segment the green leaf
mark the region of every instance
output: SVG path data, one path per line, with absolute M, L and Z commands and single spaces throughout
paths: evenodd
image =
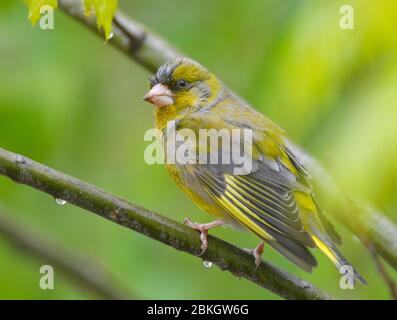
M 97 22 L 98 28 L 102 28 L 104 32 L 106 40 L 108 40 L 111 38 L 112 30 L 112 21 L 118 6 L 118 0 L 84 0 L 84 11 L 87 16 L 91 15 L 94 11 L 97 18 Z
M 24 0 L 24 1 L 27 5 L 29 10 L 29 14 L 28 17 L 32 24 L 33 25 L 35 25 L 40 18 L 41 16 L 40 10 L 42 7 L 47 5 L 52 7 L 53 8 L 57 8 L 58 4 L 57 0 Z
M 82 0 L 84 4 L 84 12 L 86 16 L 90 16 L 93 12 L 96 16 L 98 28 L 103 30 L 106 40 L 110 40 L 112 33 L 112 21 L 118 6 L 118 0 Z M 29 11 L 29 19 L 34 26 L 37 23 L 41 17 L 40 10 L 42 6 L 48 5 L 54 8 L 54 9 L 58 7 L 58 0 L 22 0 L 27 4 Z

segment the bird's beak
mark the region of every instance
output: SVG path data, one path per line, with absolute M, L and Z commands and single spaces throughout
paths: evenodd
M 156 85 L 152 87 L 150 91 L 143 97 L 144 100 L 155 105 L 157 107 L 162 107 L 174 104 L 174 100 L 172 92 L 164 85 L 162 84 L 156 84 Z

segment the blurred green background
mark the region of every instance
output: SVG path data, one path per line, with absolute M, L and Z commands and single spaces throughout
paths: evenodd
M 241 1 L 123 0 L 119 5 L 125 12 L 158 32 L 185 53 L 203 63 L 239 94 L 282 126 L 292 138 L 321 160 L 342 187 L 366 199 L 397 221 L 397 3 L 393 1 L 294 1 Z M 106 190 L 179 221 L 187 216 L 196 221 L 210 221 L 210 217 L 198 209 L 173 183 L 162 165 L 146 165 L 143 156 L 147 142 L 142 141 L 145 131 L 153 126 L 152 107 L 141 99 L 148 87 L 148 73 L 58 10 L 55 14 L 55 30 L 47 31 L 32 27 L 27 18 L 27 8 L 21 1 L 1 0 L 0 8 L 0 146 L 26 156 L 92 183 Z M 0 202 L 14 217 L 42 235 L 69 249 L 92 258 L 112 271 L 122 283 L 130 288 L 134 297 L 156 299 L 278 299 L 275 295 L 247 281 L 238 279 L 216 268 L 205 269 L 197 258 L 184 254 L 71 205 L 59 206 L 48 196 L 0 177 Z M 39 289 L 39 267 L 47 262 L 14 249 L 0 234 L 0 298 L 42 299 L 87 299 L 97 297 L 78 286 L 55 268 L 55 290 Z M 339 273 L 321 253 L 315 252 L 319 266 L 311 275 L 301 271 L 269 248 L 264 254 L 265 259 L 315 284 L 339 298 L 364 299 L 384 299 L 390 296 L 366 250 L 338 223 L 337 228 L 344 238 L 343 252 L 369 282 L 370 286 L 359 286 L 354 290 L 340 290 Z M 258 241 L 254 236 L 229 229 L 217 229 L 212 233 L 242 247 L 254 247 Z M 350 3 L 355 11 L 354 30 L 341 30 L 339 7 Z

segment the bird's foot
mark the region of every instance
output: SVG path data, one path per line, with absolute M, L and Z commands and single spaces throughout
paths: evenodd
M 254 249 L 243 249 L 248 252 L 254 256 L 255 262 L 256 267 L 255 270 L 258 268 L 262 261 L 262 256 L 264 248 L 264 242 L 262 242 Z
M 204 224 L 197 223 L 193 223 L 190 219 L 186 218 L 184 220 L 184 224 L 191 228 L 200 232 L 201 246 L 202 252 L 198 255 L 200 256 L 204 254 L 208 247 L 208 240 L 207 238 L 208 234 L 208 230 L 212 229 L 219 226 L 226 224 L 226 222 L 222 220 L 218 220 L 208 223 L 202 223 Z

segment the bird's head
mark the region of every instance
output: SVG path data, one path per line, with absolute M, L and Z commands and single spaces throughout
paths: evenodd
M 153 77 L 150 78 L 150 90 L 144 97 L 145 100 L 155 105 L 159 109 L 172 109 L 177 113 L 188 108 L 193 108 L 203 106 L 209 103 L 217 97 L 222 86 L 216 76 L 212 74 L 202 66 L 193 60 L 185 58 L 178 58 L 170 61 L 161 66 Z

